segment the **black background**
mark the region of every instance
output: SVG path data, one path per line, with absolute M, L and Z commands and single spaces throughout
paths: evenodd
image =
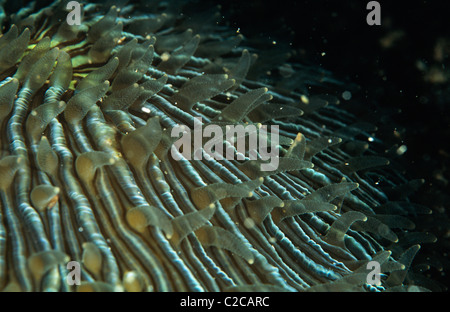
M 369 12 L 366 8 L 367 1 L 329 1 L 325 0 L 297 1 L 231 1 L 212 1 L 222 5 L 222 11 L 232 27 L 239 28 L 244 35 L 266 37 L 277 41 L 290 40 L 295 48 L 302 49 L 306 54 L 305 59 L 332 72 L 339 78 L 346 79 L 361 86 L 361 94 L 367 101 L 378 105 L 398 108 L 402 111 L 394 117 L 398 124 L 406 128 L 403 138 L 408 149 L 404 155 L 417 177 L 432 178 L 434 168 L 441 170 L 446 178 L 450 179 L 448 169 L 450 114 L 450 94 L 448 84 L 432 84 L 425 81 L 424 73 L 417 68 L 416 63 L 420 61 L 429 66 L 435 63 L 433 58 L 434 48 L 439 37 L 450 39 L 450 12 L 443 1 L 380 1 L 382 21 L 381 26 L 369 26 L 366 21 L 366 17 Z M 395 32 L 400 32 L 404 34 L 388 48 L 383 48 L 379 41 Z M 296 33 L 288 38 L 282 36 L 290 28 Z M 450 65 L 447 54 L 442 65 Z

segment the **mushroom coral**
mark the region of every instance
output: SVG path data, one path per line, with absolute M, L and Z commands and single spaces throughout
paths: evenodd
M 81 25 L 67 25 L 67 1 L 56 1 L 45 7 L 36 7 L 36 1 L 14 13 L 3 5 L 0 20 L 5 31 L 0 38 L 0 290 L 9 291 L 367 291 L 423 289 L 419 279 L 410 277 L 409 270 L 420 243 L 434 242 L 433 234 L 410 231 L 415 227 L 407 215 L 430 212 L 427 208 L 417 209 L 406 199 L 392 202 L 377 184 L 380 176 L 394 193 L 417 188 L 421 181 L 407 181 L 379 152 L 382 142 L 366 143 L 376 130 L 372 124 L 358 120 L 335 96 L 308 93 L 308 85 L 341 87 L 338 82 L 321 70 L 288 63 L 287 53 L 270 54 L 247 45 L 245 37 L 213 22 L 215 15 L 200 11 L 190 19 L 181 13 L 185 2 L 128 4 L 123 0 L 114 7 L 99 3 L 83 3 Z M 204 149 L 193 150 L 201 159 L 189 157 L 173 147 L 172 129 L 179 124 L 192 129 L 201 116 L 202 125 L 279 126 L 278 169 L 261 172 L 262 159 L 250 159 L 248 149 L 238 158 L 219 160 L 208 156 Z M 80 284 L 75 286 L 68 279 L 68 261 L 80 263 Z M 370 284 L 368 264 L 371 260 L 380 263 L 380 284 Z M 279 66 L 292 69 L 279 78 L 259 79 L 261 74 Z M 235 156 L 237 151 L 233 143 L 225 139 L 220 143 Z

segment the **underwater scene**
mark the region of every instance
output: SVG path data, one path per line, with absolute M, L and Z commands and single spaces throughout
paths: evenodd
M 448 292 L 450 237 L 449 202 L 450 73 L 448 69 L 450 46 L 449 25 L 436 2 L 409 2 L 409 9 L 383 1 L 287 1 L 283 4 L 266 1 L 167 0 L 115 1 L 22 1 L 0 0 L 0 292 L 382 292 Z M 186 301 L 180 306 L 201 306 L 202 301 Z M 261 296 L 252 305 L 267 306 Z

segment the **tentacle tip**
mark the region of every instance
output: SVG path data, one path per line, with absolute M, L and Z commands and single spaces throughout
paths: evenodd
M 63 261 L 63 263 L 67 263 L 71 260 L 69 256 L 67 255 L 65 255 Z

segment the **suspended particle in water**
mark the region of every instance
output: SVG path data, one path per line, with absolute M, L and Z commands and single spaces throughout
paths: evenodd
M 352 95 L 350 91 L 345 91 L 342 93 L 342 97 L 344 100 L 348 100 L 347 101 L 351 99 Z

